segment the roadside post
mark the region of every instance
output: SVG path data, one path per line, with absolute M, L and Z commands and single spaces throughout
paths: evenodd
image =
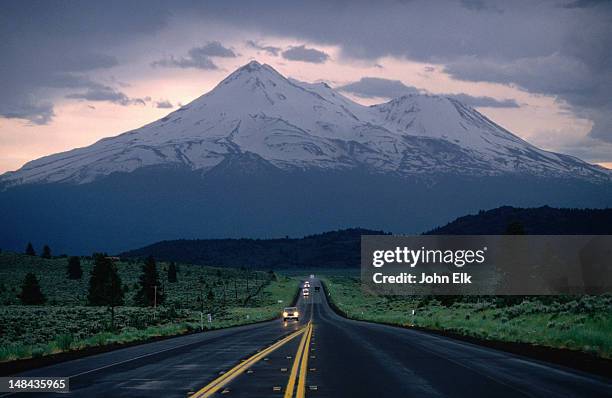
M 157 285 L 154 285 L 154 320 L 156 320 L 156 305 L 157 289 Z

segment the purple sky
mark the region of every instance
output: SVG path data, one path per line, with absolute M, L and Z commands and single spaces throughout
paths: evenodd
M 207 2 L 205 6 L 193 6 L 191 2 L 110 2 L 81 4 L 57 2 L 4 2 L 0 20 L 0 84 L 0 172 L 17 169 L 25 162 L 44 155 L 90 144 L 103 137 L 115 135 L 155 120 L 213 88 L 227 74 L 252 59 L 269 64 L 288 77 L 311 82 L 324 80 L 360 103 L 371 104 L 414 91 L 454 95 L 518 135 L 543 148 L 574 155 L 588 161 L 612 165 L 612 3 L 591 1 L 493 2 L 469 0 L 453 2 L 308 2 L 308 6 L 285 2 Z

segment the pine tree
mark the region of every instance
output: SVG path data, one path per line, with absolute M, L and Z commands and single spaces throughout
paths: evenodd
M 135 301 L 142 306 L 152 306 L 156 303 L 158 305 L 162 303 L 164 299 L 163 290 L 160 283 L 155 260 L 151 255 L 146 260 L 143 266 L 141 275 L 139 281 L 139 286 L 140 288 L 135 297 Z
M 44 245 L 43 250 L 41 256 L 42 258 L 49 259 L 51 258 L 51 250 L 49 246 L 48 245 Z
M 37 277 L 32 273 L 28 273 L 25 277 L 22 287 L 20 295 L 21 302 L 25 305 L 39 305 L 45 303 L 45 298 L 42 292 Z
M 35 251 L 31 242 L 28 242 L 25 252 L 25 254 L 30 256 L 34 256 L 36 255 Z
M 173 262 L 171 262 L 168 269 L 168 282 L 172 283 L 176 283 L 177 281 L 177 273 L 176 264 Z
M 269 270 L 268 273 L 269 280 L 273 281 L 277 281 L 277 277 L 274 271 L 273 270 Z
M 111 327 L 114 328 L 114 310 L 116 306 L 124 305 L 124 292 L 122 288 L 121 280 L 119 276 L 115 265 L 104 254 L 94 254 L 94 266 L 92 270 L 89 285 L 88 304 L 94 306 L 107 306 L 111 312 Z
M 81 267 L 80 258 L 75 256 L 71 256 L 68 261 L 67 274 L 68 278 L 74 280 L 81 279 L 82 277 L 83 272 Z

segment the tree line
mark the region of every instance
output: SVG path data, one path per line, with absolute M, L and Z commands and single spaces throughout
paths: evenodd
M 125 304 L 125 295 L 130 289 L 127 285 L 123 284 L 114 258 L 102 253 L 92 254 L 93 266 L 90 273 L 86 301 L 88 306 L 102 306 L 108 308 L 111 320 L 111 328 L 114 328 L 115 308 Z M 203 276 L 199 276 L 196 300 L 198 309 L 204 313 L 216 313 L 216 304 L 221 308 L 226 306 L 228 298 L 245 305 L 258 294 L 267 281 L 276 279 L 276 275 L 271 271 L 260 280 L 257 272 L 252 284 L 248 275 L 252 273 L 242 266 L 240 270 L 247 273 L 245 292 L 239 291 L 235 278 L 233 282 L 233 290 L 231 281 L 222 280 L 222 271 L 217 269 L 217 277 L 214 283 L 205 280 Z M 134 294 L 133 299 L 136 305 L 144 307 L 150 307 L 162 305 L 167 299 L 164 286 L 161 282 L 156 260 L 150 255 L 143 262 L 138 282 L 134 284 Z M 42 290 L 38 279 L 34 273 L 28 273 L 24 278 L 19 296 L 22 304 L 27 305 L 42 305 L 46 303 L 46 298 Z M 66 277 L 73 280 L 81 280 L 84 274 L 80 257 L 72 256 L 67 258 Z M 177 283 L 179 270 L 177 264 L 171 261 L 166 268 L 168 283 Z M 215 296 L 214 286 L 219 288 L 220 292 Z
M 116 266 L 112 259 L 101 253 L 95 253 L 93 257 L 94 265 L 90 276 L 87 299 L 87 304 L 93 306 L 106 306 L 111 309 L 124 304 L 125 292 Z M 165 298 L 163 287 L 160 281 L 156 263 L 154 257 L 148 257 L 144 263 L 138 285 L 138 290 L 135 296 L 136 304 L 143 306 L 151 306 L 163 304 Z M 26 305 L 39 305 L 44 304 L 46 300 L 36 275 L 28 272 L 24 279 L 19 297 L 22 303 Z M 83 275 L 80 257 L 73 256 L 68 259 L 66 272 L 69 279 L 81 279 Z M 177 271 L 176 266 L 173 262 L 168 269 L 168 280 L 171 284 L 177 281 Z

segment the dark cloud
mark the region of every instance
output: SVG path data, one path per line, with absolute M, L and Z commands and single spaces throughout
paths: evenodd
M 183 68 L 194 68 L 208 70 L 214 70 L 218 69 L 217 65 L 207 56 L 186 57 L 176 58 L 173 56 L 168 57 L 151 63 L 151 66 L 156 67 Z
M 85 6 L 76 6 L 73 2 L 59 1 L 34 1 L 28 2 L 3 0 L 0 16 L 0 51 L 2 58 L 0 65 L 0 116 L 8 118 L 19 118 L 38 124 L 48 124 L 54 116 L 53 101 L 63 96 L 62 90 L 71 89 L 89 90 L 91 82 L 87 76 L 90 72 L 107 69 L 118 65 L 118 59 L 110 54 L 113 46 L 131 39 L 143 37 L 163 28 L 171 14 L 166 6 L 162 7 L 157 3 L 151 2 L 146 5 L 135 2 L 110 1 L 103 4 L 99 2 L 90 2 Z
M 588 67 L 581 61 L 575 58 L 565 57 L 556 54 L 550 56 L 527 58 L 501 63 L 497 61 L 479 59 L 472 57 L 461 59 L 447 64 L 445 71 L 458 79 L 477 82 L 482 81 L 501 83 L 512 83 L 535 92 L 544 92 L 555 95 L 575 96 L 595 90 L 595 79 L 587 75 Z M 592 99 L 587 96 L 581 101 L 588 101 Z
M 27 120 L 33 124 L 42 125 L 47 124 L 55 116 L 52 103 L 44 103 L 22 102 L 24 103 L 14 104 L 3 105 L 0 110 L 3 117 L 10 119 L 22 119 Z
M 612 143 L 612 115 L 609 110 L 612 109 L 612 104 L 611 107 L 607 109 L 595 110 L 587 110 L 583 111 L 586 117 L 593 121 L 593 126 L 589 134 L 593 138 Z
M 37 124 L 48 124 L 55 115 L 52 102 L 39 95 L 42 89 L 62 89 L 89 88 L 93 84 L 90 79 L 82 75 L 82 73 L 111 67 L 117 65 L 117 59 L 106 55 L 85 52 L 79 57 L 69 51 L 65 54 L 49 54 L 45 51 L 40 51 L 40 61 L 29 58 L 31 54 L 19 54 L 14 58 L 6 59 L 5 67 L 0 66 L 0 74 L 3 90 L 0 90 L 0 116 L 11 118 L 21 118 Z M 19 65 L 13 65 L 19 61 L 23 62 Z
M 455 99 L 463 103 L 472 107 L 482 107 L 505 108 L 518 108 L 519 104 L 515 100 L 511 99 L 498 100 L 491 97 L 485 96 L 471 96 L 463 93 L 461 94 L 446 94 L 445 96 Z
M 500 9 L 490 3 L 492 2 L 487 2 L 483 0 L 461 0 L 461 4 L 466 8 L 473 11 L 485 11 L 500 12 L 504 12 Z
M 295 61 L 300 61 L 312 63 L 324 63 L 330 58 L 328 54 L 322 51 L 312 48 L 308 48 L 304 45 L 291 47 L 281 53 L 284 59 Z
M 409 86 L 398 80 L 393 80 L 381 78 L 365 77 L 358 81 L 342 86 L 338 87 L 339 90 L 351 93 L 360 97 L 367 98 L 373 98 L 377 97 L 393 99 L 405 95 L 418 93 L 422 91 L 412 86 Z M 499 100 L 486 96 L 472 96 L 465 94 L 444 94 L 444 96 L 453 98 L 467 105 L 474 107 L 516 108 L 520 106 L 512 99 Z
M 260 44 L 256 42 L 251 40 L 248 40 L 244 43 L 249 47 L 258 50 L 263 51 L 270 55 L 274 56 L 278 56 L 279 53 L 282 49 L 278 47 L 261 45 Z
M 599 6 L 605 6 L 607 2 L 608 4 L 610 0 L 576 0 L 563 5 L 561 6 L 568 9 L 583 8 L 589 8 Z
M 612 108 L 612 69 L 599 68 L 597 73 L 583 60 L 576 57 L 553 54 L 548 56 L 528 58 L 502 63 L 498 61 L 477 59 L 472 57 L 462 59 L 449 63 L 444 70 L 457 79 L 479 82 L 493 82 L 505 84 L 514 84 L 530 92 L 551 95 L 567 103 L 575 114 L 593 121 L 594 125 L 590 133 L 591 137 L 606 141 L 612 142 L 612 119 L 609 115 Z
M 85 92 L 75 93 L 66 95 L 66 98 L 73 99 L 77 99 L 102 102 L 108 102 L 124 106 L 139 104 L 140 105 L 145 105 L 145 98 L 130 98 L 124 93 L 116 90 L 108 86 L 92 84 Z
M 165 109 L 169 109 L 174 107 L 170 101 L 166 100 L 156 101 L 156 108 Z
M 232 58 L 237 56 L 232 49 L 224 47 L 219 41 L 213 41 L 207 43 L 203 46 L 194 48 L 189 51 L 190 56 L 200 56 L 221 57 Z
M 396 98 L 408 94 L 418 93 L 420 91 L 414 87 L 406 85 L 400 81 L 381 78 L 369 77 L 363 77 L 358 81 L 342 86 L 338 87 L 339 90 L 351 93 L 360 97 L 367 98 L 381 97 L 384 98 Z
M 151 63 L 151 66 L 158 67 L 194 68 L 208 70 L 213 70 L 218 69 L 217 65 L 211 60 L 211 57 L 217 57 L 232 58 L 237 56 L 231 49 L 224 47 L 219 41 L 213 41 L 205 44 L 204 46 L 191 48 L 188 52 L 187 56 L 178 58 L 171 56 Z

